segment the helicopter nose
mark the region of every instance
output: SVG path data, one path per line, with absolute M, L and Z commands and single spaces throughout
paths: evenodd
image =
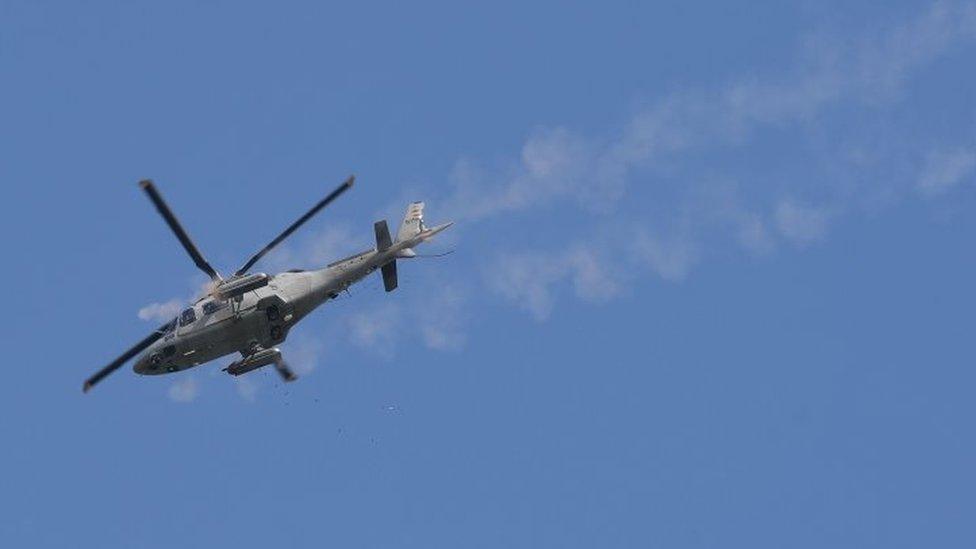
M 145 356 L 142 356 L 134 363 L 132 368 L 135 373 L 142 375 L 148 374 L 148 361 Z
M 152 352 L 147 352 L 138 358 L 133 365 L 133 371 L 138 374 L 143 375 L 153 375 L 159 373 L 159 357 L 158 353 Z

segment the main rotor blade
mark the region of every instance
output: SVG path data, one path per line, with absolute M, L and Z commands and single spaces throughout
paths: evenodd
M 259 252 L 255 255 L 236 272 L 234 276 L 239 276 L 245 273 L 267 253 L 279 244 L 313 216 L 351 187 L 355 181 L 355 176 L 350 176 L 347 180 L 340 185 L 332 192 L 286 229 Z
M 164 335 L 165 331 L 167 325 L 163 325 L 147 337 L 92 376 L 86 380 L 83 386 L 83 392 L 87 393 L 93 386 L 123 365 L 127 361 L 147 348 Z
M 204 258 L 156 189 L 151 180 L 144 180 L 139 183 L 142 188 L 147 194 L 157 209 L 193 260 L 197 267 L 209 275 L 212 280 L 217 281 L 221 280 L 220 276 L 214 269 Z

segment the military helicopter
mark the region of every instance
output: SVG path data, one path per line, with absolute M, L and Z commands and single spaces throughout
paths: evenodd
M 248 272 L 258 261 L 321 210 L 353 186 L 355 176 L 351 176 L 253 256 L 231 276 L 225 279 L 205 259 L 167 205 L 151 180 L 143 180 L 139 184 L 194 262 L 212 281 L 205 295 L 85 381 L 82 390 L 86 392 L 138 354 L 132 370 L 142 375 L 158 375 L 182 371 L 234 353 L 242 356 L 224 369 L 229 375 L 238 376 L 272 364 L 285 382 L 296 379 L 277 346 L 285 341 L 292 327 L 319 306 L 335 298 L 344 290 L 379 269 L 387 293 L 398 287 L 397 260 L 417 257 L 413 248 L 453 225 L 449 222 L 428 229 L 423 220 L 424 202 L 410 203 L 394 240 L 385 219 L 374 223 L 376 246 L 316 270 L 292 270 L 272 275 Z

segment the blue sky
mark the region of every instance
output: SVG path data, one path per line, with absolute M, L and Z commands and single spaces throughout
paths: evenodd
M 447 3 L 134 3 L 60 4 L 9 0 L 0 5 L 0 220 L 5 246 L 4 384 L 0 390 L 0 544 L 13 547 L 269 547 L 865 547 L 974 546 L 973 342 L 976 218 L 976 4 L 969 2 L 756 2 L 734 7 L 718 2 L 495 2 L 486 7 Z M 370 245 L 374 219 L 398 220 L 409 200 L 426 199 L 428 221 L 459 223 L 426 251 L 454 255 L 402 264 L 399 290 L 387 296 L 374 278 L 306 320 L 283 348 L 303 377 L 285 388 L 270 370 L 233 380 L 215 363 L 175 376 L 143 379 L 125 368 L 85 396 L 80 383 L 193 296 L 203 281 L 135 183 L 152 176 L 206 256 L 222 271 L 230 271 L 351 172 L 358 185 L 261 265 L 265 270 L 317 266 Z

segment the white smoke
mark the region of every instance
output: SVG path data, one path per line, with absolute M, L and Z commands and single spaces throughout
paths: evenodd
M 856 37 L 822 35 L 807 39 L 795 65 L 777 75 L 749 76 L 712 90 L 681 90 L 649 104 L 602 140 L 561 127 L 536 129 L 529 135 L 516 161 L 487 168 L 469 159 L 460 160 L 450 178 L 453 191 L 446 203 L 468 224 L 521 211 L 532 211 L 537 224 L 558 204 L 578 208 L 590 243 L 587 253 L 574 255 L 574 243 L 563 249 L 523 249 L 501 251 L 484 274 L 487 287 L 542 320 L 551 314 L 560 284 L 574 279 L 577 296 L 592 302 L 619 295 L 626 278 L 618 274 L 641 268 L 669 281 L 682 281 L 718 245 L 735 244 L 749 254 L 769 253 L 781 244 L 804 247 L 824 241 L 837 217 L 906 196 L 913 187 L 930 196 L 947 192 L 976 173 L 976 149 L 968 145 L 929 153 L 917 178 L 907 175 L 898 180 L 871 169 L 892 163 L 884 154 L 897 149 L 890 134 L 861 136 L 862 127 L 845 127 L 849 135 L 830 136 L 833 143 L 852 142 L 851 149 L 826 148 L 817 154 L 847 155 L 827 160 L 836 177 L 817 186 L 750 183 L 747 189 L 726 180 L 717 180 L 703 168 L 730 154 L 739 154 L 762 132 L 791 130 L 802 136 L 816 135 L 818 121 L 830 109 L 855 107 L 883 118 L 888 110 L 895 108 L 916 76 L 931 63 L 956 50 L 976 44 L 976 2 L 937 2 L 915 19 L 882 26 Z M 634 204 L 651 204 L 654 211 L 640 211 Z M 617 230 L 618 239 L 598 236 Z
M 392 358 L 398 336 L 403 327 L 401 323 L 401 312 L 398 306 L 391 303 L 384 303 L 377 307 L 361 310 L 350 315 L 347 320 L 349 332 L 354 345 L 372 354 L 388 360 Z
M 180 311 L 183 305 L 184 301 L 174 298 L 168 301 L 151 303 L 139 309 L 137 314 L 139 319 L 144 321 L 165 322 L 173 319 Z
M 180 403 L 186 403 L 194 401 L 197 397 L 199 393 L 199 387 L 196 380 L 193 376 L 186 374 L 172 384 L 169 388 L 167 393 L 170 400 Z
M 247 375 L 234 377 L 234 382 L 236 391 L 241 398 L 246 401 L 251 403 L 255 402 L 258 390 L 257 384 Z
M 973 176 L 976 171 L 976 149 L 970 148 L 956 148 L 958 149 L 932 151 L 927 155 L 924 166 L 917 183 L 918 189 L 923 193 L 930 196 L 942 194 L 947 192 L 960 183 Z

